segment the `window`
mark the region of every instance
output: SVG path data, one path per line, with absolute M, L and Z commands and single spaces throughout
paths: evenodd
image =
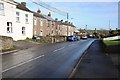
M 34 25 L 38 24 L 37 23 L 35 18 L 34 21 Z
M 27 24 L 28 22 L 28 14 L 25 14 L 25 20 Z
M 25 27 L 22 27 L 22 34 L 25 35 Z
M 4 15 L 4 4 L 2 3 L 0 3 L 0 15 Z
M 18 12 L 16 12 L 16 22 L 20 22 L 20 13 Z
M 34 35 L 36 35 L 36 31 L 34 31 Z
M 47 27 L 51 26 L 49 24 L 49 22 L 50 21 L 46 20 Z
M 43 21 L 44 20 L 40 19 L 40 26 L 43 26 Z
M 7 22 L 7 33 L 12 33 L 12 22 Z
M 52 33 L 53 35 L 53 31 L 52 29 Z

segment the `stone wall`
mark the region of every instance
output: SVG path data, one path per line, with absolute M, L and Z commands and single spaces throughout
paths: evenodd
M 4 36 L 0 36 L 0 50 L 6 50 L 14 48 L 13 47 L 13 39 L 10 37 Z
M 105 40 L 120 40 L 120 36 L 115 36 L 111 37 L 109 37 L 102 39 Z
M 66 37 L 64 36 L 49 36 L 45 37 L 40 37 L 47 43 L 51 43 L 62 42 L 66 41 Z

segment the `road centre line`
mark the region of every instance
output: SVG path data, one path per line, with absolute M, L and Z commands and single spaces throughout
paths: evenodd
M 30 62 L 40 58 L 45 56 L 46 55 L 42 55 L 37 57 L 24 62 L 14 66 L 4 70 L 1 72 L 3 73 L 10 70 L 20 66 Z
M 57 49 L 52 52 L 54 52 L 64 49 L 66 47 L 62 47 L 62 48 Z
M 67 45 L 70 46 L 77 45 L 75 44 L 69 44 L 71 45 Z

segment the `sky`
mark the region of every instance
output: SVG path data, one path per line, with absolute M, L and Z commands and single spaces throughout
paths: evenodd
M 60 10 L 69 14 L 69 18 L 68 21 L 72 22 L 77 28 L 78 29 L 86 29 L 84 28 L 91 29 L 109 29 L 109 24 L 110 22 L 110 27 L 111 29 L 115 29 L 118 28 L 118 4 L 117 0 L 111 0 L 107 1 L 109 0 L 104 0 L 104 2 L 101 0 L 96 1 L 92 0 L 88 2 L 87 1 L 87 0 L 85 2 L 79 1 L 75 1 L 73 2 L 73 0 L 72 1 L 68 1 L 64 2 L 58 0 L 58 3 L 57 1 L 53 1 L 45 2 L 47 4 L 51 6 Z M 52 13 L 52 17 L 53 19 L 58 18 L 58 20 L 62 20 L 62 18 L 65 22 L 67 20 L 65 15 L 61 15 L 57 13 L 52 12 L 44 8 L 33 3 L 29 1 L 27 1 L 27 6 L 30 10 L 37 11 L 39 9 L 40 9 L 42 13 L 47 15 L 49 11 L 50 12 Z M 24 1 L 22 0 L 18 0 L 18 2 Z M 86 26 L 87 24 L 87 28 Z

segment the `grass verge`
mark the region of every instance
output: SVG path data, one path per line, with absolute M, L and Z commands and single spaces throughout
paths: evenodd
M 108 46 L 111 45 L 120 45 L 120 40 L 103 40 L 104 44 Z

